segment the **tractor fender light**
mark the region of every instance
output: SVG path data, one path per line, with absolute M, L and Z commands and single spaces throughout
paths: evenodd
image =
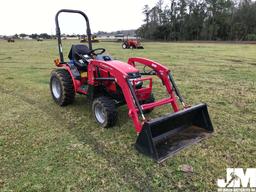
M 60 61 L 59 58 L 58 58 L 54 60 L 55 65 L 58 66 L 60 65 Z

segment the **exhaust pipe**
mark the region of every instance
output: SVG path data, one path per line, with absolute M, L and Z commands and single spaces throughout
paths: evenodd
M 213 128 L 211 120 L 209 116 L 206 104 L 198 104 L 198 105 L 185 109 L 175 113 L 169 114 L 166 116 L 154 119 L 144 123 L 142 130 L 139 135 L 136 142 L 135 147 L 138 151 L 154 159 L 159 163 L 163 162 L 165 160 L 184 148 L 192 144 L 196 143 L 209 136 L 213 132 Z

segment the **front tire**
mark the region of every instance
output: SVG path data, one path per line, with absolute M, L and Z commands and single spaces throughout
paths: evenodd
M 64 69 L 56 69 L 51 73 L 50 84 L 50 88 L 51 94 L 54 100 L 57 104 L 61 106 L 65 106 L 72 103 L 74 100 L 75 96 L 75 92 L 73 82 L 71 77 L 68 71 Z
M 93 100 L 92 107 L 92 111 L 94 115 L 96 121 L 101 127 L 106 128 L 111 127 L 115 125 L 117 120 L 117 111 L 114 100 L 110 98 L 105 96 L 101 96 Z
M 154 97 L 153 93 L 151 93 L 149 98 L 143 101 L 142 103 L 145 104 L 151 103 L 155 101 L 155 97 Z M 154 108 L 150 108 L 152 109 L 143 110 L 143 113 L 146 114 L 147 114 L 153 111 Z

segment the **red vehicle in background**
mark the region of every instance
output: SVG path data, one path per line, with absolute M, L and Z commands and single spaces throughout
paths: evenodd
M 123 42 L 122 47 L 124 49 L 130 49 L 128 48 L 137 49 L 144 49 L 144 48 L 141 44 L 140 40 L 136 37 L 136 39 L 132 38 L 134 39 L 129 39 L 128 35 L 126 39 L 123 38 Z

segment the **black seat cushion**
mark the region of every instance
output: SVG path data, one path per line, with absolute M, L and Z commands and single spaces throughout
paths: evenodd
M 72 45 L 72 46 L 69 53 L 68 58 L 71 60 L 73 60 L 75 65 L 78 69 L 79 70 L 87 70 L 87 64 L 88 64 L 87 62 L 83 60 L 84 63 L 80 62 L 79 60 L 83 59 L 78 55 L 88 55 L 90 52 L 89 48 L 85 45 L 81 44 L 76 44 L 78 45 Z

